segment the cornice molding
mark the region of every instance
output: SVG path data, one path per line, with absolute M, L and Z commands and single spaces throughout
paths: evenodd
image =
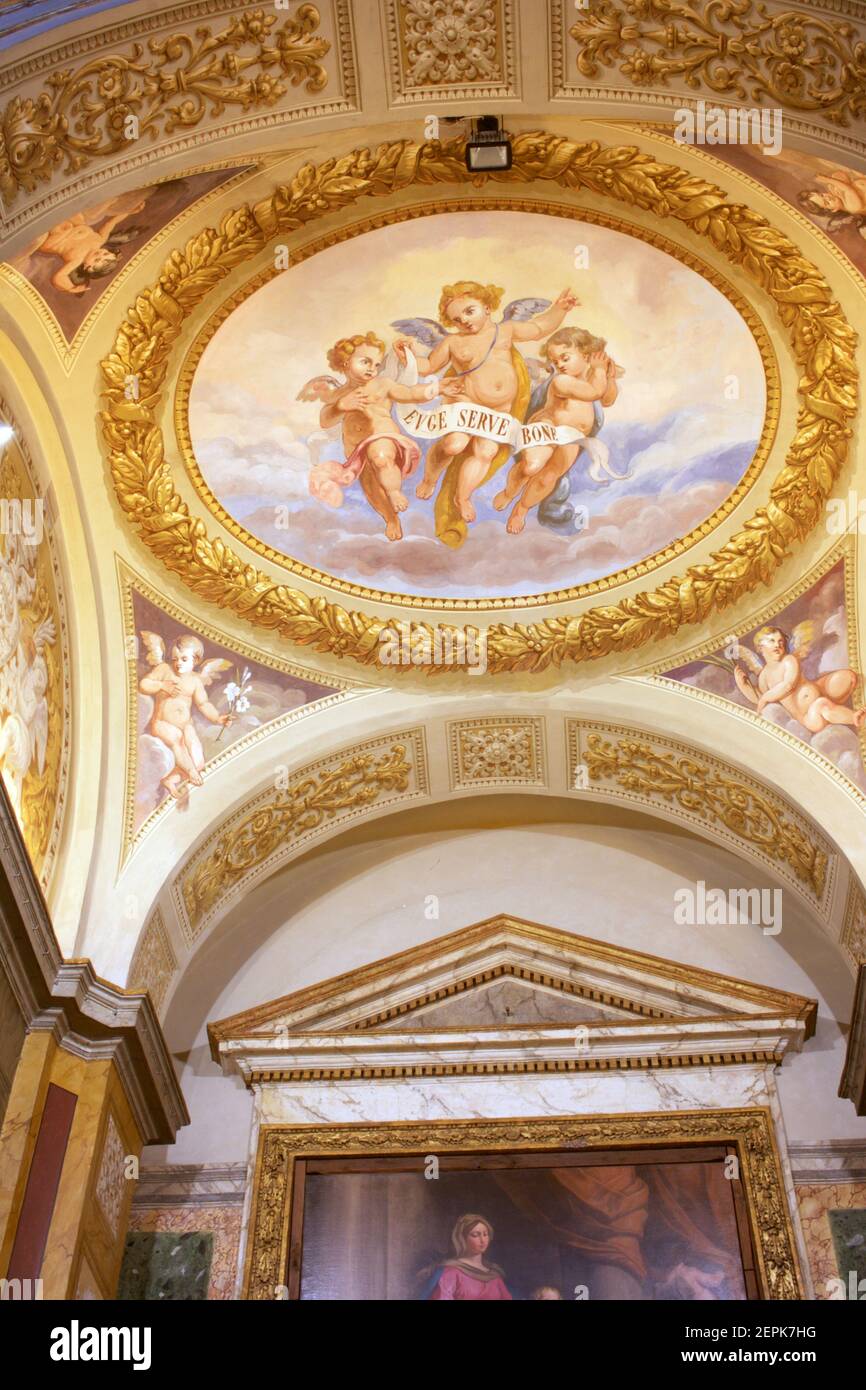
M 98 977 L 89 961 L 65 961 L 55 938 L 47 910 L 4 789 L 0 783 L 0 950 L 29 1029 L 50 1032 L 61 1047 L 87 1060 L 110 1057 L 115 1063 L 125 1092 L 145 1143 L 173 1143 L 177 1129 L 190 1121 L 170 1056 L 149 996 L 124 991 Z

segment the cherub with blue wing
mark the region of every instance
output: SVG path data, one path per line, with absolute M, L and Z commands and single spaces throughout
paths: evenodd
M 492 319 L 504 293 L 500 287 L 463 280 L 443 288 L 438 311 L 444 323 L 421 318 L 398 321 L 392 325 L 402 333 L 393 346 L 399 358 L 405 362 L 407 348 L 415 352 L 421 374 L 442 373 L 441 393 L 446 402 L 465 403 L 509 414 L 522 423 L 530 399 L 530 384 L 527 366 L 517 347 L 518 342 L 541 340 L 559 328 L 578 301 L 571 289 L 563 290 L 554 303 L 536 299 L 515 300 L 507 306 L 500 322 Z M 455 430 L 434 441 L 427 454 L 424 475 L 415 492 L 423 499 L 432 497 L 441 477 L 445 474 L 435 504 L 436 533 L 443 542 L 455 548 L 461 545 L 476 514 L 471 495 L 501 467 L 510 454 L 510 445 Z

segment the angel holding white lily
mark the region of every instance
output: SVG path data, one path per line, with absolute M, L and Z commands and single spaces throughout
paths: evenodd
M 184 634 L 175 640 L 170 650 L 170 663 L 165 660 L 165 641 L 156 633 L 142 629 L 141 635 L 150 671 L 139 682 L 139 692 L 153 697 L 154 705 L 147 731 L 168 749 L 175 763 L 160 783 L 175 800 L 183 800 L 188 793 L 188 784 L 201 786 L 205 757 L 193 717 L 193 706 L 211 723 L 226 726 L 232 721 L 233 713 L 220 714 L 208 697 L 207 689 L 221 673 L 231 668 L 232 663 L 222 658 L 214 658 L 204 661 L 204 648 L 200 639 L 192 634 Z
M 813 640 L 814 630 L 812 622 L 806 619 L 795 627 L 790 637 L 780 628 L 768 625 L 757 632 L 753 640 L 759 656 L 744 644 L 738 644 L 738 655 L 744 659 L 731 665 L 737 687 L 759 714 L 764 714 L 768 706 L 778 703 L 799 723 L 811 733 L 818 733 L 831 725 L 848 725 L 859 729 L 866 719 L 866 708 L 854 708 L 848 704 L 861 677 L 853 669 L 838 669 L 809 680 L 801 668 Z

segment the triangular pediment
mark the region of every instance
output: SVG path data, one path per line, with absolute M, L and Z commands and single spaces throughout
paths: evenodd
M 253 1057 L 295 1075 L 302 1059 L 339 1053 L 344 1059 L 364 1051 L 386 1057 L 462 1047 L 506 1050 L 511 1045 L 571 1048 L 564 1058 L 571 1067 L 577 1034 L 584 1050 L 595 1058 L 621 1050 L 653 1057 L 687 1035 L 707 1060 L 741 1044 L 754 1055 L 779 1056 L 780 1029 L 801 1041 L 813 1032 L 816 1004 L 804 997 L 502 915 L 209 1025 L 214 1059 Z M 766 1048 L 756 1042 L 765 1033 Z

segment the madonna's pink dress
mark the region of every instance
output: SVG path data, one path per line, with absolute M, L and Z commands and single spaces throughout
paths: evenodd
M 440 1278 L 429 1297 L 429 1301 L 445 1300 L 456 1301 L 513 1301 L 497 1266 L 486 1272 L 479 1270 L 473 1273 L 470 1267 L 463 1264 L 448 1264 L 443 1268 Z

